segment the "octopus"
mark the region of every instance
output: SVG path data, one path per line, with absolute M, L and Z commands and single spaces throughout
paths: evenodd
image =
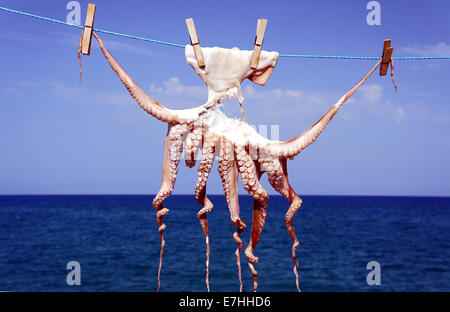
M 162 203 L 171 195 L 175 185 L 179 164 L 184 155 L 186 167 L 195 167 L 198 153 L 201 153 L 195 190 L 195 199 L 201 207 L 197 213 L 197 217 L 204 233 L 206 248 L 206 287 L 209 292 L 209 262 L 210 252 L 207 214 L 213 210 L 213 204 L 206 195 L 206 185 L 215 159 L 218 159 L 218 168 L 232 224 L 237 227 L 232 236 L 237 245 L 235 252 L 240 289 L 242 292 L 242 283 L 240 255 L 244 246 L 240 236 L 246 229 L 245 219 L 241 219 L 238 198 L 238 184 L 239 176 L 244 188 L 253 199 L 253 204 L 250 240 L 244 252 L 253 276 L 253 291 L 257 291 L 258 273 L 255 268 L 258 258 L 253 253 L 261 237 L 266 220 L 269 194 L 260 183 L 261 178 L 266 172 L 270 186 L 288 200 L 290 204 L 283 221 L 292 240 L 291 254 L 296 287 L 300 292 L 296 251 L 299 241 L 294 230 L 293 217 L 302 205 L 302 200 L 289 183 L 287 161 L 291 160 L 318 138 L 340 108 L 381 64 L 381 60 L 354 86 L 316 122 L 302 133 L 286 141 L 269 140 L 261 135 L 246 122 L 242 105 L 244 97 L 241 87 L 243 80 L 248 79 L 256 84 L 264 86 L 275 68 L 279 54 L 275 52 L 261 51 L 260 59 L 256 69 L 249 68 L 252 51 L 214 47 L 201 47 L 206 66 L 199 68 L 191 45 L 185 45 L 185 55 L 187 62 L 205 83 L 208 91 L 208 98 L 205 104 L 194 108 L 178 110 L 169 109 L 156 101 L 146 94 L 109 52 L 97 34 L 93 33 L 108 63 L 140 107 L 147 113 L 168 125 L 167 135 L 164 139 L 164 152 L 161 186 L 153 201 L 161 244 L 158 273 L 158 292 L 160 288 L 160 279 L 165 241 L 163 233 L 166 228 L 162 218 L 170 212 Z M 228 98 L 237 98 L 241 106 L 243 119 L 227 117 L 221 109 L 222 102 Z M 78 52 L 81 76 L 81 60 Z

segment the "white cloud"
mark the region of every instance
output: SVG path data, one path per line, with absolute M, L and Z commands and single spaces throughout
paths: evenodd
M 245 98 L 244 107 L 247 116 L 252 120 L 260 120 L 264 122 L 280 122 L 286 118 L 286 113 L 296 117 L 296 121 L 302 123 L 312 123 L 332 106 L 342 95 L 324 91 L 313 91 L 294 89 L 286 89 L 278 88 L 270 89 L 257 87 L 247 84 L 243 88 Z M 378 84 L 367 84 L 362 87 L 346 104 L 340 113 L 345 121 L 362 117 L 365 113 L 388 118 L 400 124 L 405 119 L 406 113 L 404 108 L 393 105 L 390 101 L 383 97 L 383 87 Z M 202 105 L 207 99 L 207 90 L 205 86 L 183 84 L 178 77 L 173 77 L 159 84 L 154 83 L 149 86 L 149 95 L 153 97 L 169 108 L 182 109 Z M 238 106 L 230 102 L 224 102 L 224 110 L 228 113 L 234 110 L 238 111 Z M 282 106 L 283 109 L 276 109 Z
M 404 47 L 400 47 L 399 50 L 402 54 L 403 53 L 414 56 L 431 56 L 435 57 L 440 56 L 450 56 L 450 44 L 444 43 L 445 42 L 441 42 L 433 45 L 427 44 L 417 44 L 409 46 Z
M 379 100 L 382 96 L 382 86 L 377 84 L 366 84 L 368 85 L 363 85 L 360 89 L 361 95 L 363 99 L 364 100 L 370 102 L 374 102 Z
M 403 120 L 405 116 L 405 111 L 403 107 L 398 107 L 394 110 L 393 115 L 394 120 L 398 123 L 401 123 Z
M 197 86 L 185 85 L 180 82 L 179 78 L 173 77 L 168 80 L 163 82 L 163 86 L 158 86 L 155 84 L 150 84 L 150 93 L 163 93 L 167 95 L 178 96 L 189 97 L 197 99 L 206 99 L 207 91 L 206 87 L 202 86 Z
M 306 126 L 311 124 L 331 107 L 342 95 L 324 91 L 313 91 L 294 89 L 285 89 L 279 88 L 269 89 L 246 84 L 244 88 L 245 98 L 244 107 L 246 115 L 250 122 L 283 124 L 287 119 L 294 122 L 296 128 L 300 124 Z M 429 108 L 429 98 L 435 98 L 436 94 L 425 94 L 420 96 L 406 107 L 399 105 L 394 101 L 384 95 L 382 86 L 377 84 L 367 84 L 362 87 L 344 106 L 339 113 L 340 118 L 350 122 L 357 119 L 375 116 L 398 123 L 403 123 L 406 119 L 411 121 L 427 119 L 440 123 L 446 123 L 450 120 L 448 112 L 439 113 Z M 69 85 L 58 82 L 45 82 L 24 80 L 12 85 L 3 87 L 2 91 L 11 93 L 17 90 L 22 90 L 27 93 L 38 92 L 42 93 L 44 89 L 47 96 L 61 99 L 61 103 L 90 103 L 102 106 L 108 105 L 116 107 L 115 112 L 119 114 L 133 105 L 134 101 L 126 91 L 120 89 L 115 92 L 96 90 L 92 90 L 77 84 Z M 183 109 L 200 106 L 207 100 L 207 90 L 205 86 L 183 84 L 178 77 L 173 77 L 159 84 L 152 83 L 147 91 L 150 96 L 169 108 L 176 109 Z M 237 100 L 224 103 L 224 109 L 227 113 L 235 109 L 237 113 L 236 117 L 240 116 Z
M 246 101 L 255 100 L 265 103 L 273 103 L 274 101 L 297 102 L 311 102 L 314 104 L 320 104 L 324 103 L 324 98 L 318 94 L 299 90 L 275 88 L 275 89 L 257 89 L 250 85 L 245 85 L 243 90 Z M 187 85 L 182 83 L 178 77 L 173 77 L 159 84 L 152 83 L 149 88 L 150 96 L 156 94 L 170 96 L 174 98 L 193 99 L 206 101 L 207 97 L 207 90 L 206 86 L 200 85 Z
M 284 89 L 280 88 L 270 89 L 252 85 L 245 82 L 243 85 L 243 91 L 245 99 L 243 105 L 247 115 L 254 121 L 268 122 L 276 118 L 282 121 L 284 113 L 289 112 L 296 114 L 306 122 L 320 115 L 324 112 L 333 104 L 329 94 L 295 89 Z M 157 100 L 163 105 L 169 108 L 176 109 L 185 109 L 199 106 L 205 103 L 207 99 L 207 90 L 206 86 L 202 84 L 196 85 L 189 85 L 185 84 L 177 77 L 173 77 L 161 83 L 152 83 L 149 87 L 149 95 Z M 223 103 L 223 110 L 232 117 L 240 117 L 240 109 L 237 100 L 228 100 Z M 282 105 L 284 110 L 276 109 L 278 105 Z M 334 102 L 340 97 L 335 96 Z
M 351 120 L 357 118 L 362 118 L 363 115 L 375 116 L 395 121 L 397 123 L 401 123 L 405 120 L 406 112 L 404 108 L 393 103 L 390 99 L 383 96 L 383 87 L 378 84 L 368 84 L 361 87 L 359 91 L 352 97 L 351 105 L 343 108 L 342 114 L 346 120 Z
M 243 91 L 246 97 L 251 98 L 259 98 L 262 96 L 255 90 L 256 89 L 248 85 L 243 88 Z
M 251 100 L 263 100 L 264 103 L 273 103 L 274 101 L 295 102 L 295 104 L 305 103 L 307 102 L 312 103 L 315 105 L 319 104 L 320 105 L 325 102 L 325 98 L 323 93 L 315 93 L 302 90 L 294 89 L 283 89 L 279 88 L 271 89 L 264 89 L 256 88 L 250 85 L 246 85 L 244 88 L 244 95 L 246 99 Z
M 299 90 L 286 90 L 286 95 L 296 98 L 300 98 L 302 94 Z
M 437 57 L 446 56 L 450 56 L 450 44 L 442 42 L 433 45 L 429 44 L 416 44 L 399 48 L 400 54 L 405 54 L 409 56 L 417 56 L 421 57 L 426 56 Z M 416 71 L 422 71 L 423 69 L 432 70 L 437 70 L 442 68 L 446 65 L 442 62 L 436 61 L 429 61 L 425 63 L 427 64 L 414 65 L 413 64 L 411 68 Z

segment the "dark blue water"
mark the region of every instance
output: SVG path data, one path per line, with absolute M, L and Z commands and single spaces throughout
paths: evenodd
M 23 291 L 155 291 L 157 283 L 156 277 L 160 246 L 151 196 L 0 196 L 0 290 Z M 297 253 L 300 264 L 300 286 L 303 291 L 450 291 L 450 198 L 372 197 L 328 197 L 304 196 L 302 208 L 295 217 L 294 222 L 301 244 Z M 164 218 L 167 228 L 165 232 L 166 244 L 163 263 L 161 291 L 204 291 L 205 246 L 203 233 L 196 217 L 199 207 L 192 196 L 171 196 L 165 204 L 172 211 Z M 260 259 L 256 266 L 259 273 L 259 291 L 296 291 L 290 254 L 291 242 L 284 224 L 284 215 L 288 207 L 288 201 L 281 197 L 271 195 L 266 226 L 255 253 Z M 211 250 L 210 267 L 211 291 L 237 291 L 239 286 L 234 251 L 236 246 L 231 236 L 235 229 L 231 224 L 223 196 L 210 196 L 216 207 L 209 215 Z M 81 286 L 69 287 L 66 283 L 66 264 L 73 259 L 81 264 Z M 367 263 L 374 260 L 381 264 L 381 286 L 368 286 L 366 282 Z M 242 253 L 244 291 L 252 291 L 251 273 Z M 251 198 L 241 197 L 241 217 L 251 218 Z M 244 248 L 248 241 L 250 230 L 243 233 Z

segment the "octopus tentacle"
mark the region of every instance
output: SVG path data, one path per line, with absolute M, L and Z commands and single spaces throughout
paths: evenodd
M 237 226 L 237 230 L 233 234 L 233 238 L 235 242 L 236 242 L 238 246 L 235 252 L 238 270 L 238 276 L 240 284 L 240 291 L 241 293 L 243 288 L 242 279 L 242 274 L 240 258 L 240 254 L 242 250 L 243 247 L 242 240 L 239 236 L 245 231 L 246 227 L 246 225 L 242 222 L 244 221 L 239 220 L 240 224 L 238 225 Z
M 238 172 L 237 165 L 234 158 L 234 145 L 223 137 L 221 137 L 220 142 L 219 150 L 218 167 L 219 173 L 221 177 L 224 190 L 230 214 L 230 217 L 233 224 L 237 224 L 240 219 L 239 215 L 238 188 Z
M 326 127 L 341 107 L 361 86 L 379 66 L 382 61 L 380 59 L 372 69 L 335 104 L 314 124 L 301 134 L 286 141 L 281 142 L 277 141 L 271 141 L 268 145 L 268 149 L 273 151 L 282 158 L 292 158 L 300 153 L 304 149 L 316 141 L 316 140 Z
M 195 136 L 193 132 L 188 132 L 186 136 L 185 147 L 185 160 L 186 166 L 190 168 L 194 167 L 196 162 L 195 156 L 196 149 L 194 145 L 194 140 Z
M 97 40 L 99 44 L 100 48 L 111 67 L 128 90 L 130 94 L 136 101 L 142 109 L 156 118 L 164 122 L 176 124 L 180 122 L 180 119 L 177 112 L 173 110 L 168 109 L 147 95 L 144 91 L 131 77 L 125 70 L 117 61 L 106 48 L 102 40 L 98 36 L 94 31 L 93 35 Z
M 293 217 L 299 208 L 301 207 L 302 201 L 293 189 L 289 183 L 287 169 L 287 159 L 275 159 L 268 163 L 268 179 L 273 188 L 289 200 L 290 206 L 285 216 L 285 224 L 289 234 L 293 241 L 293 243 L 291 251 L 294 264 L 293 270 L 296 280 L 297 289 L 300 293 L 298 273 L 298 262 L 296 258 L 296 248 L 300 245 L 294 230 Z
M 79 44 L 77 52 L 77 54 L 79 66 L 80 75 L 79 84 L 81 84 L 82 80 L 82 65 L 81 58 L 82 42 L 84 35 L 84 27 L 81 32 L 80 41 L 79 39 Z
M 183 135 L 186 130 L 186 125 L 176 125 L 174 126 L 169 126 L 168 133 L 164 141 L 165 148 L 164 149 L 164 156 L 162 172 L 162 184 L 160 189 L 153 201 L 153 206 L 156 211 L 156 219 L 159 226 L 158 231 L 161 241 L 160 258 L 158 272 L 158 285 L 157 292 L 160 288 L 160 276 L 162 265 L 162 260 L 165 243 L 163 232 L 166 228 L 166 226 L 163 222 L 163 216 L 169 212 L 169 209 L 163 207 L 162 203 L 172 193 L 176 179 L 176 175 L 178 170 L 178 165 L 181 158 L 182 150 L 183 147 L 182 142 Z
M 206 244 L 206 283 L 208 292 L 210 291 L 209 284 L 209 258 L 210 254 L 209 239 L 208 225 L 207 216 L 207 212 L 209 212 L 213 209 L 213 205 L 206 195 L 206 183 L 214 161 L 215 155 L 215 146 L 216 140 L 214 136 L 209 135 L 204 138 L 202 150 L 202 159 L 199 165 L 198 172 L 198 177 L 197 182 L 195 188 L 195 196 L 198 203 L 204 207 L 198 211 L 197 216 L 204 232 Z
M 191 168 L 195 165 L 196 161 L 197 154 L 201 144 L 204 130 L 203 124 L 203 120 L 199 119 L 199 120 L 194 121 L 192 126 L 186 136 L 185 153 L 185 162 L 187 167 Z
M 238 167 L 244 187 L 253 198 L 253 207 L 252 226 L 251 239 L 249 244 L 245 251 L 245 254 L 248 260 L 248 264 L 253 276 L 253 291 L 256 291 L 258 274 L 254 267 L 254 263 L 258 262 L 258 257 L 254 256 L 253 251 L 261 236 L 265 223 L 267 213 L 268 197 L 268 193 L 262 186 L 259 181 L 260 178 L 263 172 L 260 170 L 258 162 L 255 164 L 246 151 L 245 147 L 241 145 L 236 145 L 235 150 Z
M 238 171 L 236 162 L 234 158 L 234 147 L 232 143 L 222 137 L 220 141 L 220 148 L 218 164 L 218 168 L 222 181 L 224 191 L 232 223 L 237 226 L 237 230 L 233 235 L 233 237 L 238 246 L 235 253 L 236 255 L 240 285 L 240 291 L 242 291 L 242 279 L 241 272 L 240 253 L 242 249 L 242 241 L 239 236 L 246 228 L 246 226 L 240 218 L 239 213 L 238 190 Z

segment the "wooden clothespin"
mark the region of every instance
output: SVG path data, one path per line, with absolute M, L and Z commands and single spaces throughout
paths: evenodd
M 193 47 L 195 56 L 199 67 L 203 67 L 205 66 L 204 59 L 202 52 L 200 48 L 200 44 L 198 36 L 195 27 L 194 22 L 192 18 L 189 18 L 185 20 L 189 33 L 191 44 Z
M 380 76 L 385 76 L 387 73 L 389 66 L 391 62 L 392 52 L 393 54 L 393 48 L 389 45 L 391 45 L 391 41 L 392 40 L 388 39 L 384 41 L 384 44 L 382 56 L 382 61 L 380 65 Z
M 91 40 L 92 38 L 94 19 L 95 15 L 96 5 L 92 3 L 89 3 L 88 6 L 84 29 L 83 34 L 82 43 L 82 47 L 81 52 L 85 55 L 90 55 Z
M 251 60 L 250 66 L 252 69 L 256 69 L 258 65 L 259 61 L 260 53 L 261 53 L 265 30 L 267 25 L 267 19 L 259 19 L 258 18 L 256 35 L 254 45 L 254 49 Z

